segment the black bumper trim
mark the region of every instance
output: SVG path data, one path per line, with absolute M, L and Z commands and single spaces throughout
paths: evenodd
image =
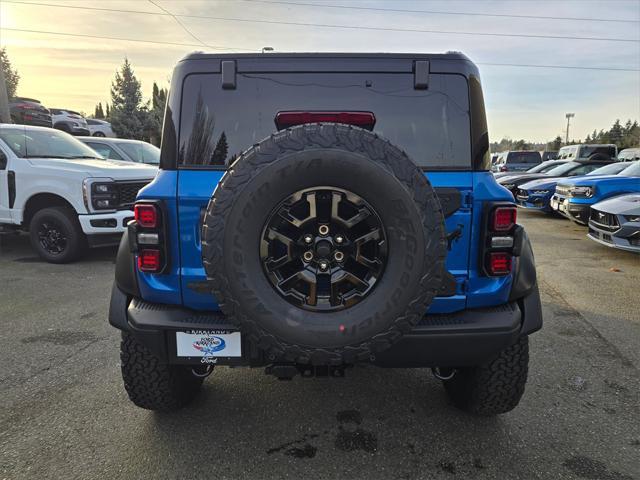
M 522 335 L 530 332 L 519 301 L 499 306 L 461 311 L 456 313 L 426 315 L 410 333 L 405 335 L 389 349 L 376 355 L 370 362 L 382 367 L 457 367 L 477 365 L 486 361 L 516 341 Z M 174 343 L 170 334 L 176 331 L 197 329 L 228 330 L 239 330 L 219 312 L 199 312 L 171 305 L 154 304 L 138 299 L 127 302 L 127 296 L 116 287 L 113 289 L 109 320 L 113 326 L 133 335 L 163 361 L 170 363 L 185 362 L 176 358 L 171 347 Z M 221 358 L 218 363 L 253 366 L 262 366 L 272 362 L 262 357 L 260 352 L 243 339 L 243 358 L 227 362 Z M 534 295 L 538 298 L 536 289 Z

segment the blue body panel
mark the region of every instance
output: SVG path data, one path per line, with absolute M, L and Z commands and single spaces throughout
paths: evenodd
M 142 297 L 149 302 L 172 304 L 182 304 L 180 280 L 180 244 L 177 230 L 174 226 L 178 224 L 177 197 L 177 180 L 178 172 L 172 171 L 160 170 L 156 178 L 139 192 L 137 199 L 141 200 L 146 199 L 163 201 L 166 215 L 168 240 L 168 249 L 169 263 L 167 271 L 163 274 L 159 275 L 138 272 L 139 287 Z
M 467 308 L 478 308 L 498 305 L 507 303 L 512 283 L 512 275 L 501 277 L 488 277 L 483 274 L 481 268 L 481 244 L 480 237 L 482 233 L 483 208 L 484 202 L 497 201 L 513 202 L 513 197 L 510 191 L 498 184 L 490 172 L 473 172 L 473 217 L 472 238 L 470 245 L 469 279 L 467 293 Z
M 181 170 L 177 171 L 161 171 L 156 180 L 140 192 L 139 199 L 160 199 L 165 201 L 169 225 L 169 254 L 171 259 L 169 270 L 163 275 L 138 274 L 142 296 L 148 301 L 161 303 L 180 304 L 196 310 L 216 310 L 220 308 L 210 294 L 199 293 L 191 284 L 207 280 L 201 257 L 200 218 L 224 172 L 219 170 Z M 512 276 L 493 278 L 482 275 L 479 258 L 483 205 L 485 201 L 513 201 L 511 193 L 497 183 L 490 172 L 428 172 L 427 176 L 434 187 L 456 188 L 461 191 L 462 207 L 445 220 L 446 232 L 450 233 L 458 229 L 462 232 L 459 238 L 452 242 L 446 263 L 447 270 L 457 279 L 457 295 L 435 298 L 429 309 L 429 313 L 444 313 L 479 307 L 498 305 L 506 302 L 511 288 Z

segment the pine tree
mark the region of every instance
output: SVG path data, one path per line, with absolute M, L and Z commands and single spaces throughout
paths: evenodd
M 110 108 L 108 103 L 106 103 L 105 106 L 106 108 L 105 119 L 110 119 Z
M 210 163 L 214 149 L 213 142 L 214 118 L 210 115 L 207 107 L 204 103 L 201 92 L 199 92 L 197 97 L 195 113 L 188 139 L 186 151 L 181 149 L 181 161 L 190 164 L 205 165 Z
M 20 76 L 17 70 L 13 68 L 9 59 L 6 51 L 6 47 L 2 47 L 0 50 L 0 68 L 2 68 L 4 75 L 7 93 L 8 98 L 10 99 L 14 97 L 16 93 L 18 84 L 20 79 Z
M 217 142 L 212 155 L 210 164 L 215 165 L 225 165 L 225 161 L 227 157 L 228 153 L 228 145 L 225 132 L 223 131 L 220 136 Z
M 115 78 L 112 83 L 111 92 L 111 104 L 110 119 L 113 131 L 117 136 L 122 138 L 143 139 L 145 135 L 145 129 L 148 128 L 149 120 L 148 107 L 143 101 L 140 81 L 136 77 L 129 61 L 126 57 L 120 71 L 116 72 Z
M 95 106 L 94 118 L 99 119 L 104 119 L 105 117 L 103 109 L 101 102 L 100 102 Z

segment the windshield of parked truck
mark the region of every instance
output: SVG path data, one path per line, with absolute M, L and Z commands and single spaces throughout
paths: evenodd
M 587 145 L 581 147 L 579 153 L 579 158 L 588 158 L 595 154 L 600 154 L 612 158 L 616 157 L 616 146 L 591 146 Z
M 37 129 L 0 128 L 0 138 L 13 152 L 17 156 L 21 158 L 56 158 L 71 159 L 94 158 L 103 159 L 96 152 L 72 136 L 59 130 L 49 129 L 35 130 Z

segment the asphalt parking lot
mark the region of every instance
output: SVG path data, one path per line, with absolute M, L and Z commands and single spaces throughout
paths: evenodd
M 256 369 L 218 369 L 205 383 L 204 392 L 190 407 L 176 414 L 157 414 L 136 408 L 128 401 L 120 380 L 117 332 L 107 325 L 106 316 L 113 273 L 115 249 L 95 250 L 80 263 L 64 266 L 45 264 L 34 257 L 26 237 L 0 238 L 0 320 L 0 478 L 128 478 L 405 478 L 550 478 L 618 480 L 640 478 L 640 296 L 640 256 L 601 247 L 585 238 L 585 229 L 565 220 L 519 211 L 520 221 L 527 227 L 536 255 L 545 317 L 545 328 L 531 338 L 530 378 L 523 401 L 514 412 L 495 418 L 476 418 L 451 408 L 438 381 L 426 370 L 390 370 L 362 367 L 350 370 L 346 379 L 299 379 L 282 383 Z

